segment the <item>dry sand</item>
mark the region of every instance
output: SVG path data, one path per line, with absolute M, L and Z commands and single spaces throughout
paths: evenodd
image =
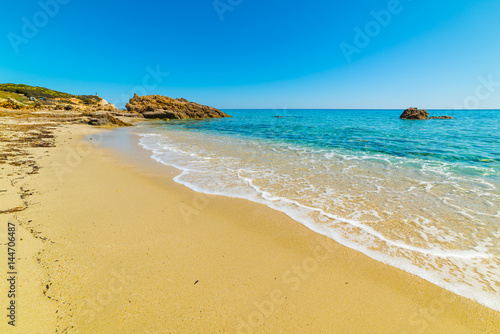
M 500 314 L 469 300 L 452 294 L 415 276 L 376 261 L 313 232 L 281 213 L 262 205 L 239 199 L 198 194 L 171 180 L 179 171 L 147 159 L 149 153 L 137 149 L 125 155 L 98 146 L 100 135 L 91 127 L 72 125 L 58 128 L 54 147 L 27 148 L 41 168 L 37 174 L 30 174 L 16 166 L 0 163 L 0 190 L 10 187 L 7 192 L 0 192 L 1 210 L 26 205 L 22 211 L 0 214 L 1 242 L 6 243 L 7 221 L 17 224 L 17 319 L 15 328 L 8 325 L 4 314 L 0 323 L 0 333 L 321 333 L 500 333 Z M 4 278 L 0 284 L 0 304 L 6 315 L 8 285 Z M 2 272 L 7 273 L 6 247 L 0 262 Z M 82 139 L 82 135 L 94 133 L 93 140 Z

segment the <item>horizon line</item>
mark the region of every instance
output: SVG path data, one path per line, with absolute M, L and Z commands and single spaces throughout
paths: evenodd
M 219 108 L 222 110 L 280 110 L 396 110 L 405 110 L 409 108 Z M 457 111 L 481 111 L 485 110 L 492 111 L 500 111 L 500 108 L 498 109 L 485 108 L 481 109 L 460 109 L 438 108 L 427 108 L 423 110 L 434 110 Z

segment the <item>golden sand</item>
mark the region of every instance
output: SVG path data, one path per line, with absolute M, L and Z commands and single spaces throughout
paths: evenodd
M 26 210 L 0 215 L 1 241 L 6 243 L 6 227 L 9 220 L 17 224 L 18 283 L 16 328 L 8 326 L 6 315 L 0 323 L 0 333 L 486 333 L 500 333 L 500 314 L 467 299 L 457 296 L 422 279 L 371 259 L 309 230 L 282 213 L 245 200 L 196 193 L 172 180 L 178 171 L 147 159 L 148 153 L 140 150 L 126 157 L 97 145 L 99 135 L 95 134 L 93 140 L 83 139 L 81 135 L 97 132 L 90 127 L 73 125 L 59 128 L 55 148 L 31 148 L 41 169 L 38 174 L 25 175 L 14 183 L 12 187 L 31 191 Z M 8 303 L 6 280 L 0 286 L 0 302 L 5 314 Z M 2 185 L 12 178 L 11 171 L 15 166 L 0 165 Z M 6 250 L 0 261 L 2 272 L 6 272 Z M 8 199 L 10 206 L 18 205 L 18 200 L 13 196 Z

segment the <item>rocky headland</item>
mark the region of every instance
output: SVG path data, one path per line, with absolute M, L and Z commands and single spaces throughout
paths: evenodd
M 152 119 L 184 119 L 193 118 L 197 119 L 206 118 L 216 118 L 231 117 L 218 109 L 193 102 L 190 102 L 183 98 L 175 99 L 165 96 L 158 95 L 138 96 L 136 93 L 133 98 L 125 105 L 128 111 L 142 114 L 145 118 Z
M 32 110 L 55 111 L 81 111 L 85 112 L 100 111 L 106 111 L 115 112 L 119 110 L 116 106 L 108 102 L 97 95 L 75 95 L 54 90 L 42 87 L 33 86 L 22 84 L 14 84 L 8 83 L 6 84 L 0 84 L 0 108 L 14 110 Z
M 9 84 L 0 84 L 0 117 L 21 120 L 23 119 L 34 124 L 41 122 L 45 122 L 71 124 L 87 124 L 97 126 L 127 126 L 136 121 L 144 120 L 144 117 L 140 114 L 119 109 L 115 106 L 97 95 L 74 95 L 46 88 L 21 84 Z

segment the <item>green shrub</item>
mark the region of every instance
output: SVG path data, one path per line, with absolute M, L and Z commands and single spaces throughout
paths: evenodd
M 0 91 L 13 93 L 18 94 L 22 94 L 28 97 L 35 97 L 38 101 L 40 98 L 47 99 L 51 99 L 58 98 L 67 99 L 76 98 L 84 103 L 89 105 L 98 104 L 102 100 L 99 96 L 93 95 L 74 95 L 45 88 L 43 87 L 32 86 L 28 85 L 7 83 L 8 84 L 0 84 Z M 65 100 L 66 103 L 72 103 L 71 101 Z

